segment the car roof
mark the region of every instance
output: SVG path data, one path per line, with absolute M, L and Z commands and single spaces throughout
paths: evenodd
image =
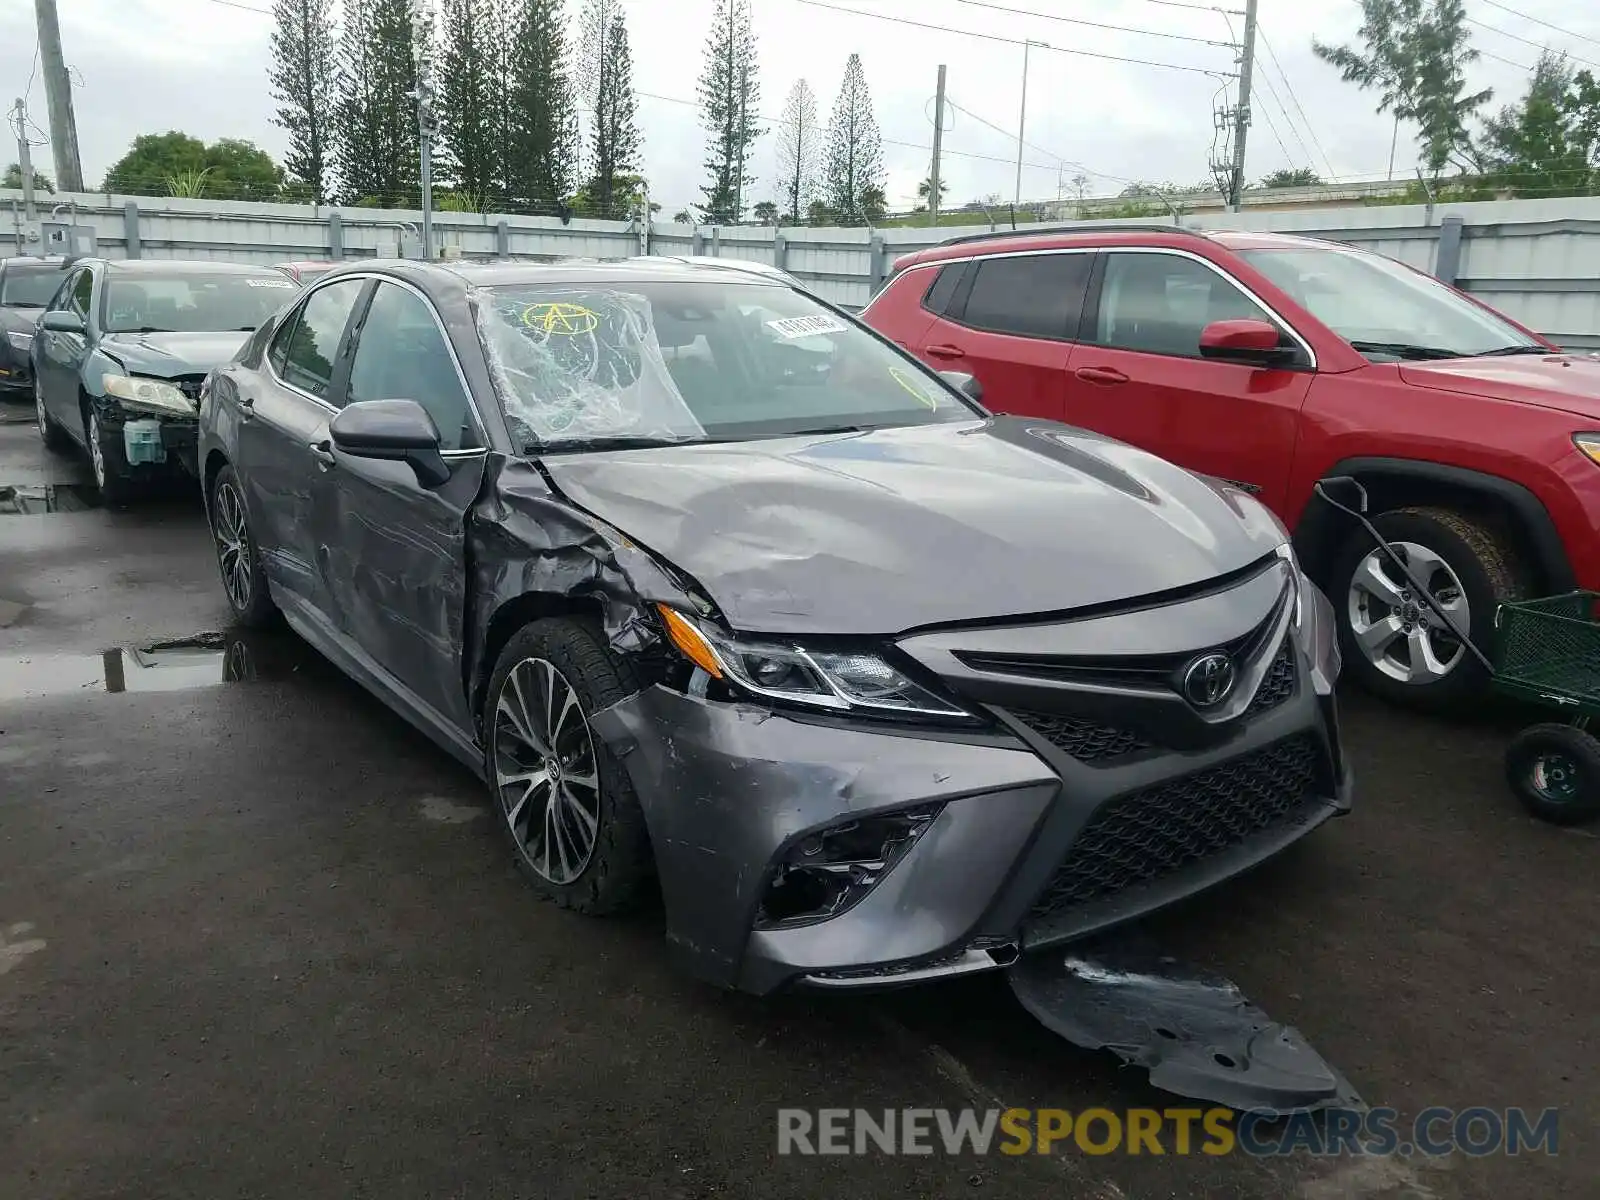
M 121 274 L 157 274 L 179 272 L 186 274 L 254 274 L 263 275 L 273 273 L 276 268 L 270 265 L 209 260 L 165 259 L 100 259 L 109 271 Z
M 64 270 L 75 264 L 76 260 L 61 256 L 39 256 L 17 255 L 0 259 L 0 270 L 12 268 L 31 268 L 37 270 Z
M 1004 231 L 953 238 L 897 258 L 893 268 L 898 272 L 906 267 L 940 261 L 1042 250 L 1129 245 L 1182 247 L 1186 245 L 1212 243 L 1232 249 L 1277 249 L 1338 247 L 1337 243 L 1297 235 L 1239 230 L 1213 230 L 1154 223 L 1063 226 L 1051 229 Z

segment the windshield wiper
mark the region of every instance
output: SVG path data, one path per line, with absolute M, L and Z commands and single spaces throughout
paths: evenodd
M 1410 360 L 1438 360 L 1464 357 L 1460 352 L 1450 349 L 1397 342 L 1384 342 L 1355 340 L 1350 343 L 1358 352 L 1384 354 Z
M 160 327 L 144 326 L 138 327 L 114 329 L 107 332 L 114 333 L 127 333 L 129 332 L 142 334 L 156 332 L 177 332 L 174 330 Z
M 672 438 L 632 435 L 599 435 L 588 437 L 565 439 L 549 443 L 531 442 L 523 446 L 522 453 L 531 455 L 536 454 L 653 448 L 698 444 L 719 440 L 706 437 Z
M 1480 352 L 1478 356 L 1485 357 L 1501 357 L 1527 355 L 1547 356 L 1559 353 L 1543 346 L 1531 345 L 1511 345 Z

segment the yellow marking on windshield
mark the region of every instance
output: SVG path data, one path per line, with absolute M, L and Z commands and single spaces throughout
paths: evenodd
M 581 305 L 555 302 L 545 302 L 529 305 L 522 311 L 521 320 L 524 325 L 550 335 L 573 336 L 591 333 L 598 327 L 599 319 L 597 314 Z
M 931 410 L 938 411 L 938 400 L 926 392 L 919 386 L 919 382 L 906 372 L 896 367 L 889 367 L 889 373 L 902 388 Z

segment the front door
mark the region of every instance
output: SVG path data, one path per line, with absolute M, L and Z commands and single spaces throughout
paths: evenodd
M 336 281 L 317 288 L 284 321 L 265 354 L 265 369 L 241 377 L 237 471 L 246 491 L 250 525 L 275 592 L 284 593 L 335 628 L 332 599 L 318 565 L 313 527 L 321 477 L 329 470 L 326 460 L 313 447 L 327 440 L 327 424 L 335 412 L 335 386 L 342 368 L 347 367 L 347 329 L 368 281 L 360 277 Z
M 978 260 L 970 265 L 946 308 L 921 334 L 915 353 L 936 369 L 962 371 L 975 376 L 983 388 L 983 404 L 994 411 L 1055 420 L 1063 419 L 1066 393 L 1066 370 L 1071 340 L 1077 334 L 1093 257 L 1091 252 L 1052 251 L 1001 255 Z
M 72 275 L 53 299 L 47 311 L 65 311 L 79 317 L 84 323 L 84 333 L 77 333 L 40 329 L 36 332 L 39 342 L 36 383 L 51 419 L 86 442 L 83 416 L 78 403 L 78 374 L 88 353 L 94 277 L 90 269 L 83 266 Z
M 329 447 L 335 464 L 322 481 L 329 488 L 329 504 L 319 507 L 318 548 L 346 636 L 409 691 L 459 729 L 472 727 L 462 668 L 466 604 L 466 512 L 479 493 L 486 465 L 485 440 L 452 348 L 428 299 L 405 284 L 380 281 L 359 324 L 343 402 L 347 404 L 383 399 L 416 400 L 433 418 L 452 477 L 442 484 L 425 488 L 407 464 L 352 457 Z
M 1312 380 L 1309 355 L 1296 369 L 1268 369 L 1205 359 L 1199 353 L 1200 332 L 1213 320 L 1249 318 L 1277 325 L 1284 344 L 1297 344 L 1285 323 L 1269 312 L 1216 266 L 1175 250 L 1108 250 L 1096 272 L 1099 284 L 1086 305 L 1082 333 L 1069 362 L 1066 419 L 1160 455 L 1188 469 L 1225 479 L 1257 494 L 1271 507 L 1281 507 L 1296 443 L 1298 415 Z

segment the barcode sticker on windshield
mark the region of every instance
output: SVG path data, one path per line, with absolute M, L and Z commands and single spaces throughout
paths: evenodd
M 246 279 L 247 286 L 254 287 L 293 289 L 295 286 L 293 282 L 287 279 L 280 280 L 270 279 Z
M 848 329 L 847 324 L 830 315 L 815 315 L 770 321 L 766 323 L 779 337 L 790 339 L 843 332 Z

